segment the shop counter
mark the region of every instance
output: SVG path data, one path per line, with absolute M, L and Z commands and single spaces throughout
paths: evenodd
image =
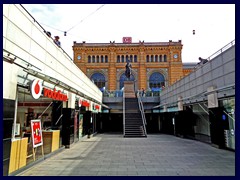
M 11 150 L 10 159 L 9 170 L 9 174 L 21 168 L 22 167 L 26 166 L 27 160 L 27 152 L 28 142 L 28 138 L 21 138 L 17 139 L 14 139 L 11 143 Z
M 43 140 L 43 144 L 44 154 L 48 154 L 58 149 L 59 149 L 60 139 L 60 130 L 50 130 L 46 131 L 42 131 Z

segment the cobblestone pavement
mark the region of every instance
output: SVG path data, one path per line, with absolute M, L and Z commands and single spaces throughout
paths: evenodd
M 71 145 L 70 149 L 65 149 L 61 152 L 49 158 L 18 174 L 18 176 L 235 176 L 235 152 L 215 148 L 210 145 L 201 142 L 177 137 L 169 135 L 157 134 L 159 135 L 150 135 L 146 138 L 125 138 L 121 135 L 105 134 L 98 134 L 98 135 Z

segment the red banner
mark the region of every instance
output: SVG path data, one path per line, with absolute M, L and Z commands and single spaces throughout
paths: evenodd
M 122 41 L 123 39 L 123 43 L 132 43 L 132 37 L 123 37 Z
M 42 145 L 43 143 L 42 136 L 41 121 L 40 119 L 35 119 L 37 120 L 31 120 L 31 126 L 32 140 L 33 146 L 34 148 Z

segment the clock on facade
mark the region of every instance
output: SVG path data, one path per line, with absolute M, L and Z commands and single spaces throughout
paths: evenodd
M 174 54 L 174 57 L 175 59 L 179 57 L 178 56 L 177 54 Z
M 80 60 L 81 58 L 80 54 L 79 56 L 78 54 L 77 59 Z

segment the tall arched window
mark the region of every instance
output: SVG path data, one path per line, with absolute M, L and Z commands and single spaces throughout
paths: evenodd
M 154 57 L 155 56 L 151 55 L 151 62 L 154 62 Z
M 128 80 L 126 76 L 125 77 L 125 73 L 124 73 L 120 76 L 119 83 L 120 83 L 119 85 L 120 91 L 124 86 L 124 81 Z M 131 75 L 130 80 L 130 81 L 134 81 L 135 79 L 133 75 Z
M 105 55 L 105 63 L 108 63 L 108 57 L 109 56 Z
M 162 55 L 160 55 L 159 60 L 159 62 L 162 62 Z
M 130 55 L 130 62 L 133 62 L 133 57 L 134 56 Z
M 167 55 L 164 55 L 164 62 L 167 62 Z
M 121 62 L 124 63 L 124 55 L 122 55 L 121 58 Z
M 158 55 L 155 55 L 155 62 L 158 62 Z
M 101 57 L 101 63 L 104 63 L 104 58 L 102 54 Z
M 92 56 L 92 63 L 95 63 L 95 56 Z
M 134 55 L 134 62 L 137 62 L 137 55 Z
M 120 63 L 120 55 L 118 55 L 117 58 L 117 63 Z
M 91 63 L 91 56 L 88 56 L 88 63 Z
M 99 62 L 99 56 L 97 54 L 96 61 L 98 64 Z
M 105 86 L 105 81 L 106 83 L 105 76 L 103 74 L 99 73 L 95 73 L 91 76 L 90 80 L 91 79 L 98 88 L 99 88 L 102 92 Z
M 160 91 L 160 90 L 164 85 L 165 87 L 165 80 L 164 76 L 160 73 L 158 72 L 156 72 L 152 74 L 149 79 L 149 86 L 152 91 Z
M 149 62 L 149 55 L 147 55 L 146 58 L 146 62 Z

